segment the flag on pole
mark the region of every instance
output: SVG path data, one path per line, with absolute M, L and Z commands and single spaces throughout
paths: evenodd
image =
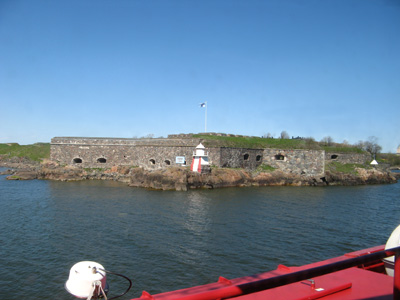
M 204 103 L 206 102 L 202 103 L 201 102 L 200 107 L 206 107 L 206 103 Z

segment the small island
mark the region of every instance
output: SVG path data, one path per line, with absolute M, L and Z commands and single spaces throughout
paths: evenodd
M 54 137 L 50 143 L 39 143 L 32 145 L 0 144 L 0 166 L 11 168 L 4 173 L 9 175 L 7 179 L 21 180 L 26 179 L 44 179 L 68 181 L 93 179 L 104 180 L 113 180 L 123 182 L 131 186 L 165 190 L 186 190 L 198 188 L 216 188 L 242 186 L 270 186 L 274 185 L 301 186 L 352 185 L 392 183 L 397 182 L 398 173 L 390 172 L 400 166 L 400 156 L 392 154 L 371 153 L 380 147 L 376 145 L 351 145 L 334 143 L 328 139 L 318 142 L 311 138 L 291 137 L 272 138 L 268 137 L 255 137 L 216 133 L 170 135 L 166 138 L 104 138 Z M 193 169 L 196 148 L 201 144 L 207 163 L 201 168 Z

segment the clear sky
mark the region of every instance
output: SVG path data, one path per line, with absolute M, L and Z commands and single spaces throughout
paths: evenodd
M 277 137 L 285 130 L 290 136 L 313 137 L 318 141 L 329 135 L 336 142 L 356 143 L 375 135 L 384 152 L 395 152 L 400 140 L 400 0 L 135 0 L 0 0 L 0 143 L 15 142 L 22 144 L 45 142 L 56 136 L 119 137 L 139 137 L 152 134 L 156 137 L 179 133 L 199 133 L 205 130 L 205 108 L 200 108 L 200 103 L 207 102 L 207 131 L 259 136 L 269 133 Z

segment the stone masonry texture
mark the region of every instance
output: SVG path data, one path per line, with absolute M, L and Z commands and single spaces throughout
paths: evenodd
M 167 138 L 132 139 L 120 138 L 95 138 L 73 137 L 54 137 L 51 141 L 51 159 L 65 165 L 77 165 L 87 168 L 109 168 L 113 166 L 137 166 L 149 170 L 161 169 L 173 166 L 182 165 L 182 157 L 186 166 L 190 166 L 196 146 L 200 143 L 201 139 L 189 138 L 181 138 L 176 136 Z M 216 147 L 206 148 L 210 164 L 217 167 L 240 168 L 254 170 L 262 164 L 268 165 L 287 173 L 299 174 L 306 176 L 319 176 L 324 174 L 324 164 L 334 160 L 343 163 L 365 163 L 368 158 L 363 154 L 326 153 L 322 150 L 301 150 L 259 149 Z

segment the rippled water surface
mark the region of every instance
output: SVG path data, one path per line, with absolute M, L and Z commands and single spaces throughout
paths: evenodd
M 143 189 L 131 188 L 119 183 L 99 181 L 74 182 L 32 181 L 7 181 L 4 176 L 0 176 L 0 273 L 1 299 L 75 299 L 63 289 L 72 265 L 81 260 L 93 260 L 99 262 L 107 269 L 124 274 L 132 279 L 134 286 L 125 299 L 139 297 L 142 290 L 154 293 L 217 281 L 219 276 L 234 278 L 275 269 L 278 264 L 299 265 L 339 255 L 348 252 L 385 243 L 392 230 L 400 223 L 400 184 L 351 187 L 284 187 L 234 188 L 215 190 L 198 190 L 185 192 L 150 191 Z M 110 297 L 125 291 L 126 283 L 118 278 L 109 276 Z

